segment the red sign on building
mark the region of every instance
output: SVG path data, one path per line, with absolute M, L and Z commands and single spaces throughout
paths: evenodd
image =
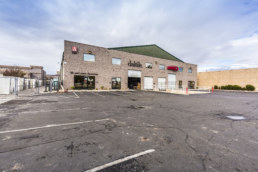
M 167 70 L 178 71 L 178 67 L 176 66 L 167 66 Z
M 73 54 L 77 54 L 78 50 L 76 46 L 72 46 L 72 52 Z

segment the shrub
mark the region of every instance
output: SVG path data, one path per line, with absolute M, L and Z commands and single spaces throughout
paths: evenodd
M 104 86 L 101 86 L 102 91 L 104 88 Z
M 216 85 L 215 84 L 214 89 L 218 89 L 218 86 Z
M 70 86 L 72 87 L 70 88 L 74 90 L 76 88 L 74 86 Z
M 234 90 L 242 90 L 242 87 L 238 85 L 233 85 L 232 88 Z
M 238 85 L 224 85 L 226 86 L 221 86 L 220 89 L 229 90 L 243 90 L 254 91 L 255 89 L 256 88 L 252 85 L 246 85 L 246 87 L 242 87 Z
M 250 91 L 254 91 L 255 89 L 256 88 L 252 85 L 248 84 L 247 86 L 246 84 L 246 88 L 245 86 L 246 90 Z

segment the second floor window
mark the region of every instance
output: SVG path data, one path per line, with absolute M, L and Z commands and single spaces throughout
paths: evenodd
M 145 63 L 146 68 L 152 69 L 152 63 Z
M 165 65 L 159 65 L 159 69 L 161 70 L 165 70 Z
M 96 62 L 95 61 L 95 55 L 91 54 L 84 54 L 84 61 Z
M 121 63 L 121 59 L 119 58 L 112 58 L 112 64 L 116 65 L 120 65 Z
M 183 72 L 183 67 L 179 67 L 179 72 Z
M 192 73 L 192 68 L 188 68 L 188 73 Z

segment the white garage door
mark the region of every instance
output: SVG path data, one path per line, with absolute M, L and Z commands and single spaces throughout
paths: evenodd
M 175 89 L 176 87 L 176 75 L 174 74 L 168 74 L 168 89 Z
M 166 79 L 164 78 L 158 78 L 158 89 L 161 90 L 165 90 L 166 89 L 165 82 Z
M 153 78 L 151 77 L 144 77 L 144 89 L 153 89 Z

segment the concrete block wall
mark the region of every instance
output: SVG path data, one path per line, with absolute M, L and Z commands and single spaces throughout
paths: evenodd
M 229 85 L 238 85 L 243 87 L 247 85 L 248 84 L 250 84 L 256 87 L 256 90 L 258 90 L 258 68 L 253 68 L 249 69 L 229 70 L 221 71 L 201 72 L 198 73 L 198 86 L 201 87 L 212 87 L 215 85 L 220 86 Z

